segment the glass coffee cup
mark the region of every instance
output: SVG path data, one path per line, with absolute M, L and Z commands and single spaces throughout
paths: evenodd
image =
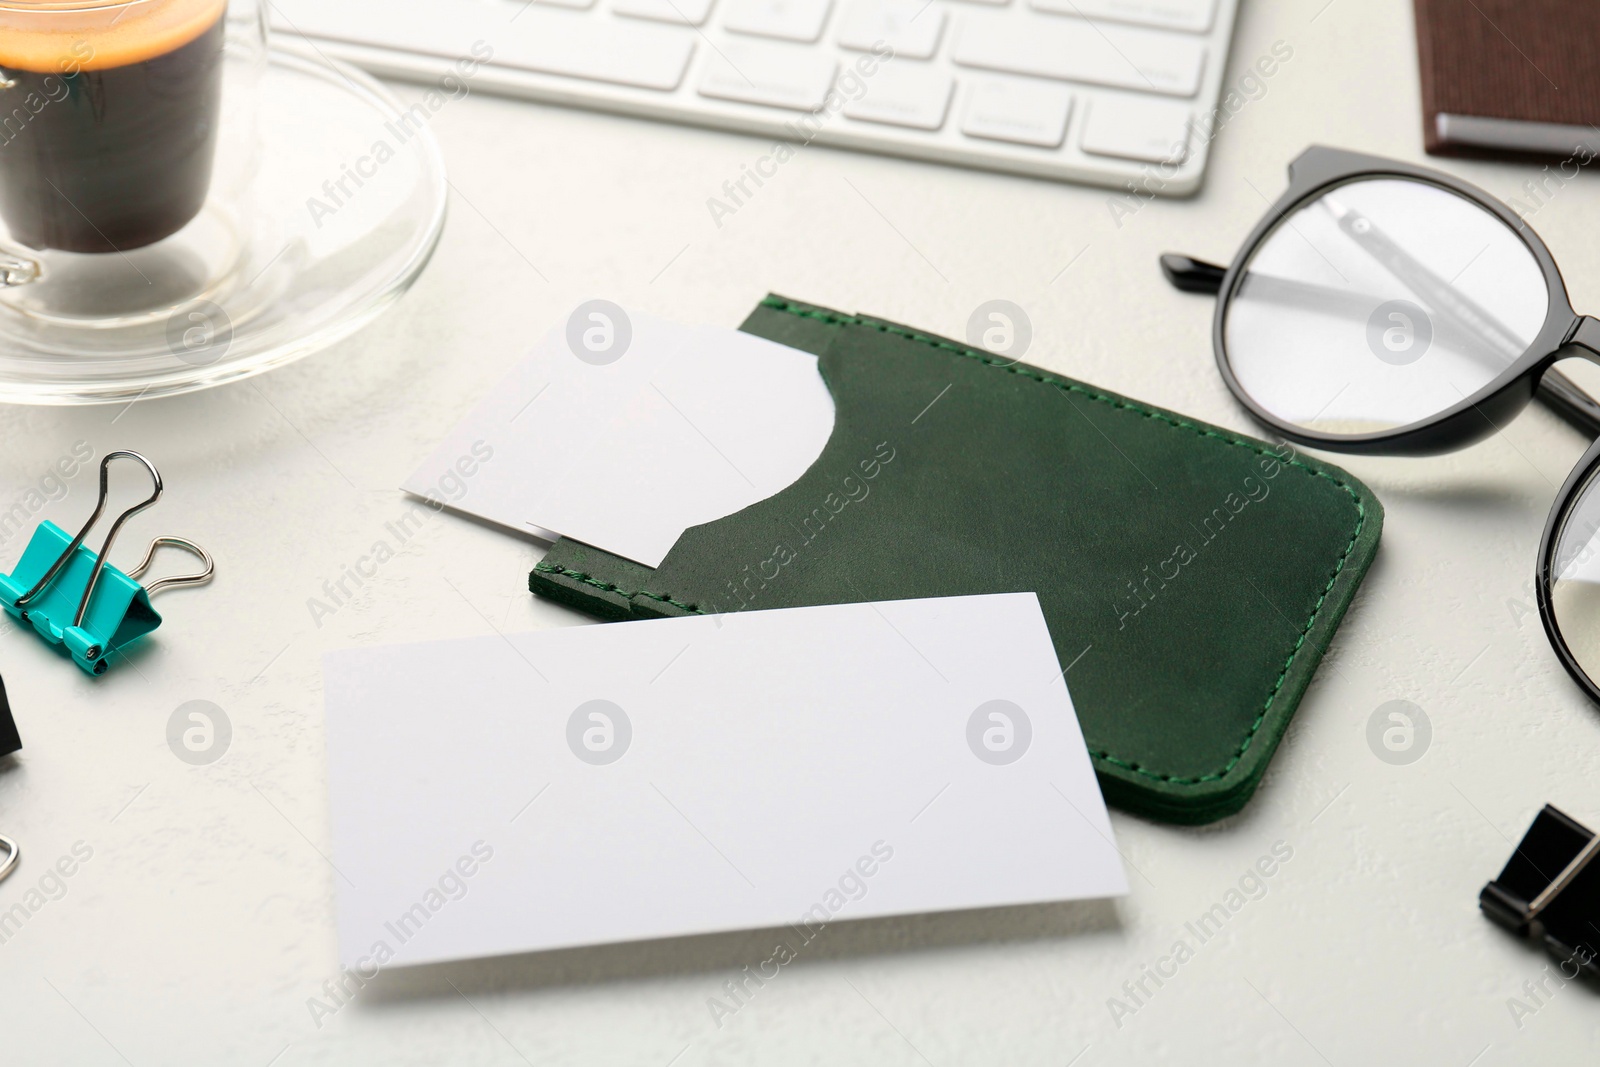
M 266 60 L 265 24 L 257 0 L 0 0 L 0 311 L 67 325 L 113 328 L 167 317 L 187 304 L 216 299 L 232 285 L 248 238 L 250 178 L 257 150 L 254 119 L 256 87 Z

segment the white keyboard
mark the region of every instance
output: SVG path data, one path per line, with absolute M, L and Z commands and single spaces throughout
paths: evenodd
M 489 58 L 467 79 L 474 90 L 747 132 L 788 142 L 825 144 L 1043 177 L 1184 195 L 1199 187 L 1238 0 L 534 0 L 270 0 L 275 34 L 306 37 L 322 51 L 385 76 L 434 83 L 461 57 Z

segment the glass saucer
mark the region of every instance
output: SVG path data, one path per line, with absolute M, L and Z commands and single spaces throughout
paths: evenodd
M 259 172 L 247 217 L 229 216 L 209 205 L 192 225 L 212 226 L 239 243 L 234 267 L 203 293 L 190 292 L 157 315 L 143 314 L 92 325 L 0 300 L 0 402 L 36 404 L 94 404 L 185 393 L 252 376 L 324 349 L 360 329 L 404 293 L 425 266 L 443 230 L 448 188 L 439 147 L 424 124 L 402 118 L 399 106 L 386 90 L 362 72 L 295 49 L 275 46 L 261 84 Z M 84 272 L 103 271 L 106 286 L 119 285 L 114 256 L 82 256 Z

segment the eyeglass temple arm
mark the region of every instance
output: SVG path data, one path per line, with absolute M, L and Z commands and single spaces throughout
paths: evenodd
M 1559 370 L 1551 369 L 1544 373 L 1538 387 L 1537 398 L 1563 420 L 1591 437 L 1600 436 L 1600 403 Z M 1218 295 L 1227 269 L 1186 255 L 1167 253 L 1160 256 L 1160 266 L 1169 283 L 1182 291 Z M 1600 320 L 1585 317 L 1571 342 L 1600 356 Z
M 1163 253 L 1159 259 L 1162 272 L 1170 284 L 1179 290 L 1216 296 L 1219 292 L 1226 273 L 1226 268 L 1178 253 Z

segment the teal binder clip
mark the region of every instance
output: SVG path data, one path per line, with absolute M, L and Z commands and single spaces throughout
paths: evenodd
M 90 518 L 73 538 L 51 521 L 40 523 L 11 575 L 0 574 L 0 607 L 35 630 L 45 640 L 62 648 L 79 667 L 95 676 L 106 672 L 109 653 L 157 628 L 163 619 L 150 605 L 149 595 L 167 587 L 202 584 L 210 580 L 215 570 L 211 556 L 194 542 L 178 537 L 156 537 L 140 564 L 125 573 L 106 561 L 119 530 L 128 519 L 158 502 L 164 489 L 160 473 L 143 455 L 122 449 L 106 454 L 100 466 L 99 500 Z M 132 459 L 143 465 L 152 477 L 153 491 L 148 498 L 124 511 L 113 523 L 98 554 L 82 544 L 90 530 L 102 516 L 108 499 L 108 466 L 116 458 Z M 183 549 L 197 555 L 205 567 L 200 573 L 162 578 L 143 587 L 137 580 L 148 570 L 158 548 L 164 545 Z

